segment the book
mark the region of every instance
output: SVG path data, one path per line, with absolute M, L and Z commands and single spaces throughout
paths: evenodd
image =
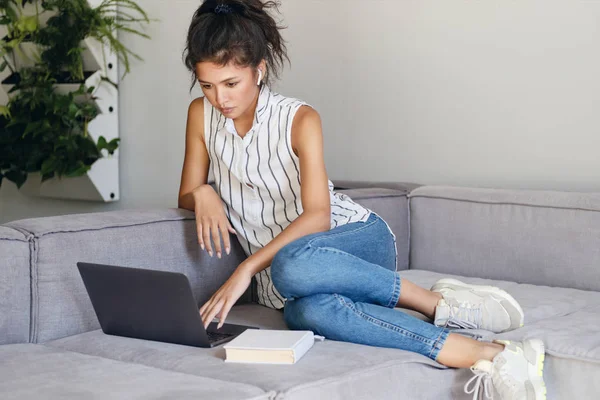
M 312 331 L 275 330 L 255 329 L 248 329 L 224 346 L 226 354 L 225 362 L 246 363 L 277 364 L 295 364 L 313 346 L 315 339 L 320 340 L 325 339 L 319 335 L 315 336 Z

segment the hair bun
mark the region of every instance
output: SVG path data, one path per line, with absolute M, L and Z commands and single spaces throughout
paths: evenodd
M 243 5 L 235 2 L 219 2 L 215 1 L 216 4 L 211 8 L 211 12 L 215 14 L 225 14 L 223 15 L 232 14 L 238 14 L 243 15 L 245 8 Z

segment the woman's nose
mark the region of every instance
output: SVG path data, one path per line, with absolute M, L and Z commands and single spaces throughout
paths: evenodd
M 216 100 L 218 105 L 222 107 L 226 106 L 227 100 L 224 91 L 222 90 L 217 89 L 216 92 Z

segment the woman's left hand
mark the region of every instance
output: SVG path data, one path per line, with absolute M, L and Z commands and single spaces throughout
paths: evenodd
M 199 309 L 205 329 L 217 315 L 219 319 L 218 328 L 221 328 L 228 314 L 232 307 L 236 302 L 244 293 L 250 285 L 252 276 L 241 264 L 230 277 L 205 304 Z

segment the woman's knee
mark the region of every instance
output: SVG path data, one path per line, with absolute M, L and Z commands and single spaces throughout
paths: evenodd
M 285 297 L 292 297 L 291 293 L 293 290 L 292 284 L 301 278 L 302 270 L 302 254 L 306 244 L 300 240 L 297 240 L 285 246 L 278 251 L 272 261 L 271 266 L 271 275 L 275 288 Z

